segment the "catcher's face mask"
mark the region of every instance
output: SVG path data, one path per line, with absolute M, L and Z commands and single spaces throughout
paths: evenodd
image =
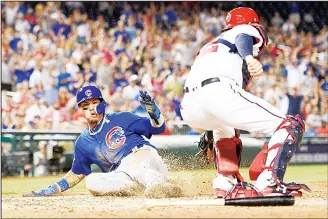
M 260 57 L 263 51 L 267 46 L 269 43 L 269 39 L 267 33 L 261 25 L 257 23 L 252 23 L 251 25 L 256 28 L 259 32 L 262 38 L 263 38 L 263 42 L 260 48 L 259 49 L 258 55 L 256 56 L 257 58 Z

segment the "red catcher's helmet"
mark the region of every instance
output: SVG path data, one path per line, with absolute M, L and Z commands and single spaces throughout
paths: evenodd
M 253 9 L 246 7 L 239 7 L 234 9 L 229 12 L 228 13 L 226 17 L 226 28 L 225 26 L 224 30 L 230 29 L 238 25 L 244 24 L 257 23 L 259 24 L 260 20 L 257 14 Z

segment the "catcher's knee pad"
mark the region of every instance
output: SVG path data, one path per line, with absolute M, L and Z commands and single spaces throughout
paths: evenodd
M 270 141 L 270 148 L 266 142 L 263 148 L 255 158 L 252 163 L 249 170 L 249 175 L 251 180 L 256 180 L 259 175 L 264 169 L 268 169 L 272 171 L 274 178 L 276 182 L 282 181 L 286 170 L 287 165 L 290 161 L 294 153 L 299 146 L 301 142 L 305 128 L 304 123 L 300 117 L 297 114 L 295 117 L 291 116 L 287 116 L 283 121 L 278 127 L 273 135 L 271 139 L 277 139 L 275 143 Z M 277 148 L 277 153 L 272 151 Z
M 214 159 L 216 168 L 218 173 L 225 175 L 235 174 L 239 178 L 241 178 L 239 171 L 242 149 L 242 143 L 239 137 L 235 136 L 231 138 L 223 138 L 216 142 L 214 147 L 215 149 L 215 155 Z

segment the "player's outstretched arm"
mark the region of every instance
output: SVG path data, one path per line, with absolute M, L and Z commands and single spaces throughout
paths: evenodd
M 48 188 L 39 190 L 37 191 L 33 191 L 29 193 L 23 194 L 24 197 L 32 197 L 49 196 L 57 194 L 65 191 L 79 183 L 85 176 L 86 175 L 81 174 L 79 175 L 75 174 L 70 170 L 64 177 L 60 179 L 52 185 L 51 184 Z

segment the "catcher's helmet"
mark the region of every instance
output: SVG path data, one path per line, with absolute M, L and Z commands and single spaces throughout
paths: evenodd
M 253 9 L 246 7 L 238 7 L 228 12 L 227 16 L 226 17 L 226 27 L 223 29 L 226 30 L 230 29 L 238 25 L 244 24 L 257 23 L 259 24 L 260 20 L 257 14 Z
M 90 85 L 88 85 L 83 87 L 79 90 L 78 91 L 76 95 L 78 105 L 85 101 L 89 99 L 96 98 L 101 100 L 102 102 L 103 100 L 103 99 L 101 91 L 96 86 Z

